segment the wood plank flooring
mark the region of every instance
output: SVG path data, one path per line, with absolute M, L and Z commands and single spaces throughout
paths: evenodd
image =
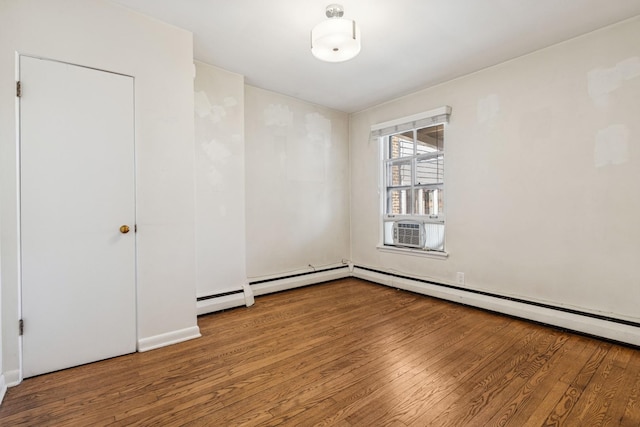
M 28 379 L 18 386 L 9 389 L 0 410 L 0 426 L 182 426 L 478 426 L 640 426 L 640 351 L 491 313 L 353 279 L 347 279 L 256 298 L 256 305 L 199 317 L 202 338 L 145 353 L 138 353 Z

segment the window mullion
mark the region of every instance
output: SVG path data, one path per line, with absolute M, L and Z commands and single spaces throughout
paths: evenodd
M 411 201 L 410 214 L 415 214 L 416 200 L 415 201 L 416 194 L 414 186 L 417 178 L 416 171 L 417 139 L 417 130 L 413 128 L 413 155 L 411 161 L 411 189 L 410 187 Z

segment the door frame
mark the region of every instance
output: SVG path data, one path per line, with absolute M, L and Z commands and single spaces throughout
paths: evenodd
M 135 352 L 139 351 L 139 316 L 138 259 L 138 245 L 137 224 L 137 200 L 138 196 L 137 185 L 137 145 L 136 141 L 137 127 L 135 108 L 136 81 L 135 76 L 110 70 L 89 66 L 38 55 L 15 52 L 15 71 L 16 87 L 15 108 L 16 148 L 16 237 L 17 263 L 18 295 L 18 322 L 22 330 L 23 308 L 22 245 L 22 202 L 21 198 L 22 190 L 21 172 L 22 160 L 21 156 L 22 140 L 21 126 L 22 122 L 21 109 L 21 98 L 18 94 L 18 85 L 21 81 L 20 65 L 22 57 L 26 57 L 60 63 L 132 78 L 133 91 L 132 96 L 134 116 L 133 121 L 133 162 L 134 166 L 133 175 L 134 219 L 134 294 L 135 298 L 134 307 L 135 323 L 134 327 L 135 335 Z M 18 338 L 18 349 L 19 373 L 18 384 L 24 380 L 23 361 L 23 335 L 21 329 Z

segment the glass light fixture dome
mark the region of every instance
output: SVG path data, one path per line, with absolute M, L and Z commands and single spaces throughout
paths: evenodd
M 336 4 L 332 4 L 326 7 L 326 15 L 328 19 L 315 26 L 311 32 L 311 50 L 313 55 L 318 59 L 329 62 L 340 62 L 349 60 L 358 55 L 361 49 L 361 39 L 360 30 L 354 21 L 343 18 L 344 11 L 341 5 Z

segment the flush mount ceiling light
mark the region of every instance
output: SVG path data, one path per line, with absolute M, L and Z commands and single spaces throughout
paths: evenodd
M 358 55 L 361 49 L 361 37 L 359 28 L 354 21 L 343 18 L 344 13 L 343 6 L 336 4 L 332 4 L 326 7 L 326 15 L 328 19 L 315 26 L 311 32 L 311 50 L 314 56 L 321 60 L 329 62 L 340 62 L 349 60 Z

